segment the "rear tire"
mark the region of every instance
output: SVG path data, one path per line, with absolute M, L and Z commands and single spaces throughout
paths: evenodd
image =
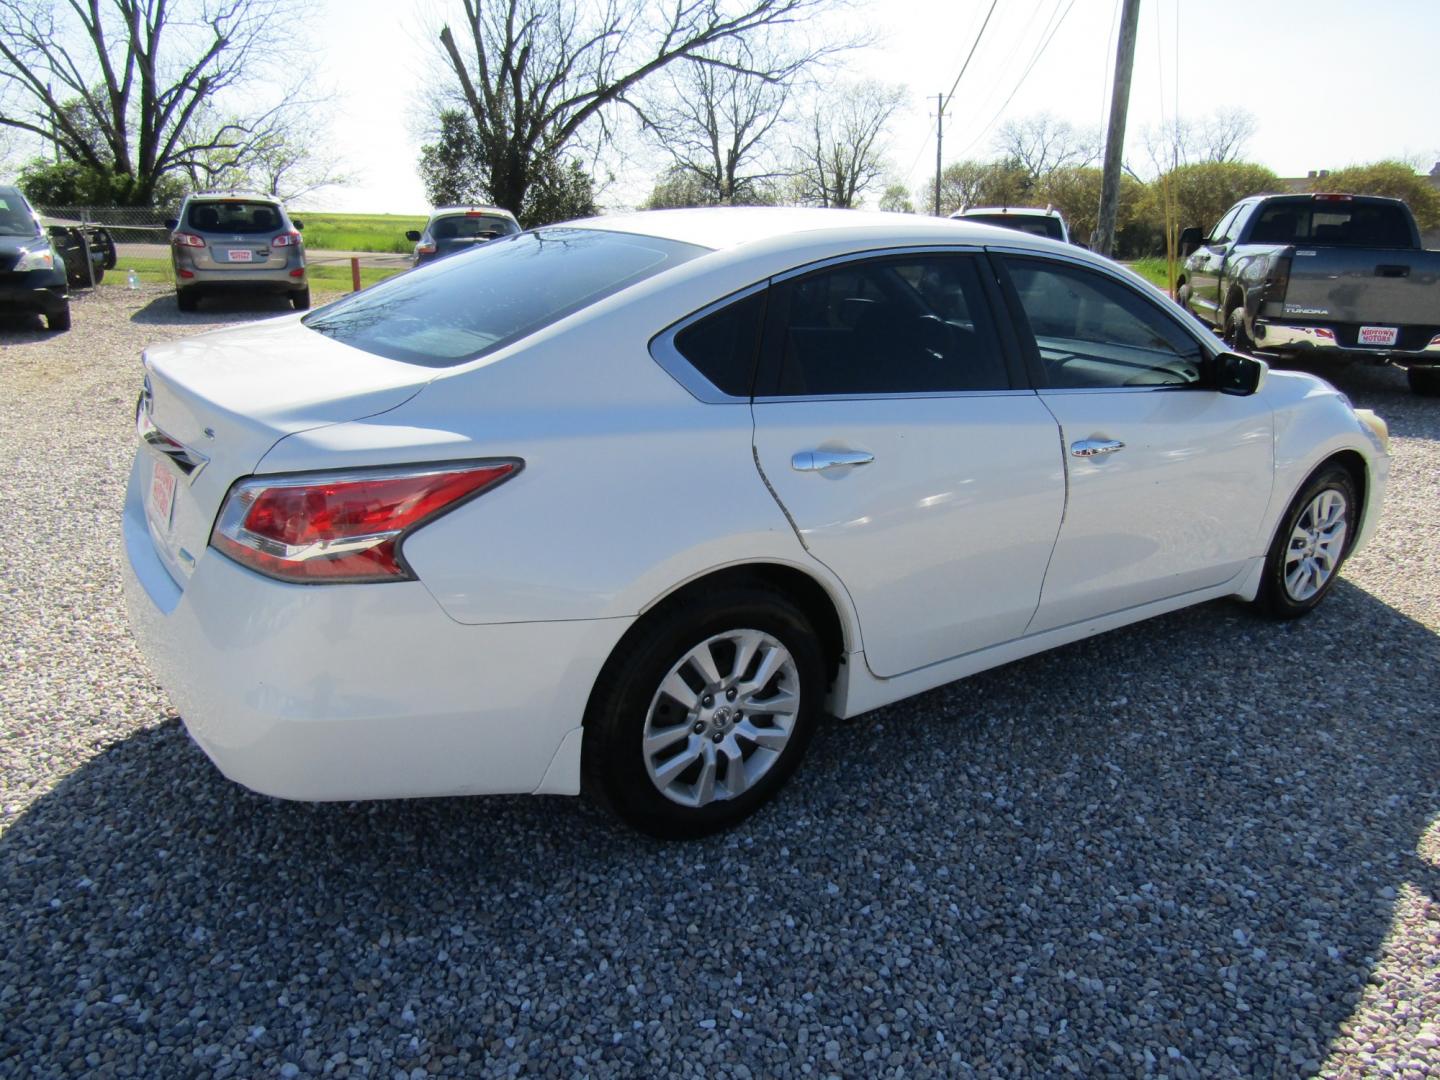
M 1358 529 L 1359 498 L 1353 476 L 1337 463 L 1323 466 L 1308 480 L 1290 504 L 1280 522 L 1265 563 L 1260 591 L 1255 602 L 1258 609 L 1276 619 L 1292 619 L 1305 615 L 1319 605 L 1335 583 Z
M 311 300 L 308 285 L 306 288 L 291 293 L 290 298 L 293 309 L 299 311 L 307 310 L 310 306 Z
M 1227 313 L 1225 327 L 1224 340 L 1228 348 L 1234 352 L 1248 355 L 1253 353 L 1254 345 L 1245 323 L 1245 313 L 1243 308 L 1238 307 Z
M 58 333 L 69 331 L 71 327 L 71 313 L 68 303 L 64 307 L 55 312 L 46 315 L 46 321 L 49 331 Z
M 820 641 L 802 611 L 785 596 L 760 586 L 726 588 L 697 601 L 658 607 L 614 652 L 597 681 L 585 719 L 582 770 L 584 789 L 636 829 L 664 839 L 697 838 L 735 825 L 770 800 L 798 766 L 812 736 L 826 685 Z
M 1407 379 L 1410 391 L 1418 396 L 1431 397 L 1440 396 L 1440 367 L 1409 367 L 1407 371 Z
M 184 312 L 192 312 L 197 310 L 198 304 L 198 296 L 193 287 L 177 288 L 176 297 L 178 309 Z

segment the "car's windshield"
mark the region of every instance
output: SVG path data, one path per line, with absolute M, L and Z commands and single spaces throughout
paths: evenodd
M 1279 200 L 1266 205 L 1260 212 L 1249 238 L 1251 243 L 1289 244 L 1293 243 L 1390 248 L 1409 248 L 1415 246 L 1409 222 L 1402 206 L 1390 203 L 1318 198 L 1314 200 Z
M 437 216 L 428 227 L 432 237 L 436 241 L 451 239 L 475 239 L 509 235 L 519 231 L 518 225 L 506 218 L 474 212 L 470 213 Z
M 186 227 L 198 232 L 225 232 L 239 234 L 267 234 L 275 232 L 283 226 L 280 209 L 275 203 L 241 200 L 192 201 L 187 212 Z
M 432 367 L 454 366 L 500 348 L 624 288 L 707 252 L 707 248 L 653 237 L 588 229 L 549 228 L 496 240 L 403 274 L 315 313 L 303 320 L 309 328 L 359 349 L 400 361 Z
M 965 221 L 998 226 L 1037 236 L 1060 240 L 1065 239 L 1059 218 L 1047 215 L 993 214 L 968 214 L 964 216 Z
M 39 235 L 38 226 L 27 204 L 15 189 L 0 188 L 0 235 L 29 237 Z

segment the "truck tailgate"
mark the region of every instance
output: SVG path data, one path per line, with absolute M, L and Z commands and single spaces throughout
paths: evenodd
M 1308 247 L 1297 243 L 1283 304 L 1284 316 L 1383 326 L 1430 325 L 1440 323 L 1440 252 L 1372 248 Z

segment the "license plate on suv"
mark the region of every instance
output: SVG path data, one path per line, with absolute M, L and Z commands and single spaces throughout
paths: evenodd
M 255 254 L 249 249 L 232 249 L 228 251 L 228 259 L 232 262 L 252 262 Z
M 1362 326 L 1359 331 L 1358 341 L 1360 345 L 1379 346 L 1392 346 L 1396 344 L 1398 339 L 1398 329 L 1393 327 L 1382 327 Z

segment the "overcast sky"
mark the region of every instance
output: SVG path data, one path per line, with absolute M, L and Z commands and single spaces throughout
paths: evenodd
M 1142 0 L 1126 158 L 1145 162 L 1141 130 L 1175 114 L 1196 117 L 1228 104 L 1248 108 L 1259 122 L 1247 156 L 1286 176 L 1386 157 L 1422 157 L 1429 167 L 1440 155 L 1440 0 Z M 439 73 L 431 29 L 449 6 L 442 0 L 414 4 L 383 0 L 327 0 L 322 24 L 313 35 L 321 76 L 335 88 L 334 143 L 355 176 L 355 184 L 321 193 L 313 202 L 329 210 L 420 213 L 428 207 L 417 174 L 416 91 Z M 1120 0 L 1001 0 L 946 114 L 944 160 L 992 156 L 994 131 L 1006 120 L 1046 111 L 1082 127 L 1104 124 Z M 896 175 L 913 190 L 934 174 L 936 93 L 950 90 L 991 0 L 872 0 L 859 11 L 885 35 L 876 46 L 847 56 L 837 74 L 876 78 L 907 86 L 910 106 L 893 123 L 889 157 Z M 644 198 L 658 163 L 632 159 L 626 175 L 605 194 L 611 204 Z M 1048 26 L 1049 44 L 1022 81 Z

